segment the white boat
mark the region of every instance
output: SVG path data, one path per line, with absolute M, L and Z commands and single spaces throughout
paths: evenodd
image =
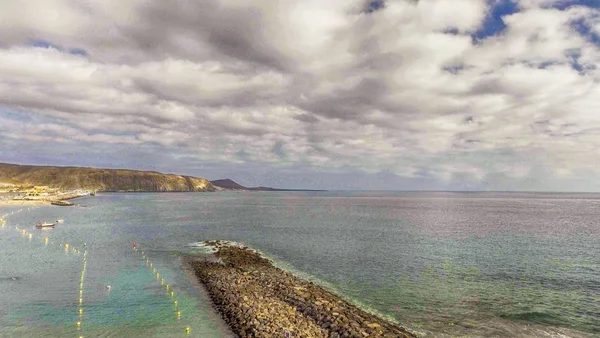
M 60 224 L 64 223 L 64 220 L 62 219 L 58 219 L 60 220 L 55 221 Z
M 45 222 L 39 222 L 36 224 L 36 228 L 53 228 L 55 227 L 55 223 Z

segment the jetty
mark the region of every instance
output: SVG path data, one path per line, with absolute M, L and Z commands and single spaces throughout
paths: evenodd
M 70 202 L 62 200 L 58 200 L 50 202 L 52 205 L 61 206 L 73 206 L 74 204 Z
M 270 261 L 251 249 L 218 241 L 209 241 L 204 244 L 215 248 L 214 256 L 209 259 L 187 257 L 186 261 L 192 268 L 199 281 L 204 284 L 216 308 L 235 333 L 241 337 L 327 337 L 331 338 L 346 337 L 416 337 L 413 334 L 398 324 L 392 323 L 360 309 L 319 286 L 288 273 L 274 266 Z

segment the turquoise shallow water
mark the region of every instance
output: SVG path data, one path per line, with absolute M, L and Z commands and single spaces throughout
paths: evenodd
M 42 337 L 46 336 L 131 337 L 141 336 L 172 337 L 186 336 L 209 337 L 231 336 L 229 331 L 210 307 L 206 297 L 182 268 L 179 256 L 197 251 L 192 244 L 207 239 L 225 239 L 250 245 L 275 260 L 276 264 L 321 284 L 363 307 L 404 324 L 425 336 L 600 336 L 600 195 L 401 193 L 312 193 L 254 192 L 249 193 L 163 194 L 106 194 L 75 200 L 83 206 L 71 208 L 44 206 L 9 216 L 5 227 L 0 232 L 0 336 Z M 88 255 L 84 286 L 83 323 L 78 332 L 78 290 L 82 259 L 81 254 L 63 251 L 64 242 L 81 249 L 85 241 Z M 135 240 L 176 294 L 180 316 L 176 316 L 173 300 L 132 245 Z M 37 220 L 66 219 L 53 230 L 41 231 L 32 228 Z M 33 239 L 19 233 L 14 226 L 27 228 Z M 0 207 L 0 215 L 20 208 Z M 49 243 L 45 245 L 42 238 L 49 236 Z

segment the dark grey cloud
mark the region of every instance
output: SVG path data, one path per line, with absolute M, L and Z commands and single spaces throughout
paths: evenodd
M 328 118 L 332 118 L 354 120 L 361 120 L 368 117 L 369 112 L 382 106 L 383 97 L 387 95 L 391 92 L 391 88 L 385 82 L 374 79 L 361 79 L 357 84 L 347 89 L 340 89 L 322 96 L 311 97 L 304 102 L 298 102 L 297 106 L 302 109 Z
M 294 67 L 294 63 L 288 59 L 271 43 L 264 24 L 262 9 L 250 3 L 239 6 L 228 6 L 216 0 L 206 1 L 162 2 L 156 1 L 144 2 L 135 7 L 134 16 L 123 21 L 110 23 L 107 32 L 93 32 L 89 42 L 90 54 L 93 60 L 134 64 L 142 61 L 178 58 L 198 62 L 214 59 L 223 59 L 231 62 L 240 61 L 261 68 L 272 68 L 281 71 L 289 70 Z M 95 7 L 86 9 L 90 16 L 97 16 Z

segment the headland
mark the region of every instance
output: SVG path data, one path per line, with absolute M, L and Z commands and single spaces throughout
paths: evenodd
M 216 189 L 208 180 L 196 177 L 162 173 L 151 171 L 73 167 L 21 165 L 16 164 L 0 163 L 0 204 L 3 205 L 52 203 L 56 205 L 72 205 L 68 203 L 59 202 L 83 196 L 93 195 L 97 192 L 202 192 L 215 191 Z

